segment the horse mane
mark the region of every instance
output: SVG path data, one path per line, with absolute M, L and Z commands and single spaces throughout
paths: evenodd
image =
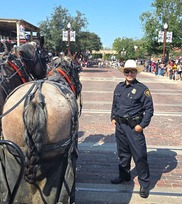
M 46 130 L 47 118 L 47 114 L 46 107 L 42 101 L 31 101 L 25 106 L 23 114 L 23 119 L 25 126 L 25 130 L 24 134 L 26 145 L 28 146 L 25 157 L 25 179 L 28 183 L 32 184 L 36 182 L 40 169 L 40 153 L 42 149 L 43 143 L 43 135 L 45 135 Z

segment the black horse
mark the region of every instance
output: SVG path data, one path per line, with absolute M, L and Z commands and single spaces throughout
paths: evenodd
M 18 48 L 17 49 L 17 53 L 8 52 L 7 48 L 0 60 L 0 120 L 3 116 L 1 115 L 2 111 L 5 100 L 8 94 L 20 85 L 35 79 L 41 79 L 45 77 L 46 77 L 47 71 L 47 52 L 43 49 L 42 45 L 38 47 L 35 42 L 31 43 L 28 43 L 24 44 Z M 0 136 L 1 134 L 1 123 L 0 125 Z

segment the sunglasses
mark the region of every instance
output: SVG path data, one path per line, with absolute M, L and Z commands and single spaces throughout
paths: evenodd
M 128 70 L 124 70 L 125 75 L 126 74 L 130 74 L 129 73 L 133 74 L 137 73 L 137 70 L 135 70 L 131 69 L 133 70 L 126 69 Z

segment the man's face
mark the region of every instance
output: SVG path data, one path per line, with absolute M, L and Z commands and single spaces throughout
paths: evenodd
M 136 69 L 130 69 L 126 68 L 128 69 L 124 69 L 124 73 L 126 81 L 126 82 L 130 83 L 134 80 L 136 79 L 137 71 Z

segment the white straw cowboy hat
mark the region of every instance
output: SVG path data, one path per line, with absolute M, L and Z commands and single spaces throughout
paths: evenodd
M 144 69 L 144 67 L 142 66 L 137 66 L 136 61 L 134 60 L 128 59 L 130 60 L 128 60 L 125 62 L 124 67 L 118 67 L 118 70 L 123 73 L 124 73 L 124 70 L 127 69 L 136 69 L 137 71 L 137 73 L 139 73 L 143 71 Z

